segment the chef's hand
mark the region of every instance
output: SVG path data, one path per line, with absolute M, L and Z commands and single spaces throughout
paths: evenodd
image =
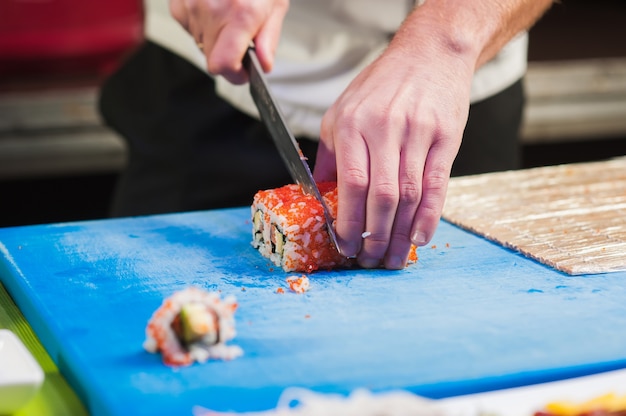
M 405 268 L 411 244 L 424 245 L 432 238 L 442 211 L 452 164 L 459 148 L 469 109 L 469 94 L 474 68 L 472 60 L 438 47 L 435 42 L 409 43 L 394 39 L 384 53 L 358 75 L 324 116 L 314 178 L 319 181 L 337 179 L 339 204 L 336 225 L 341 252 L 347 256 L 358 256 L 358 263 L 365 268 L 385 267 L 389 269 Z M 372 233 L 365 238 L 361 237 L 363 232 Z
M 283 19 L 288 9 L 289 0 L 242 0 L 236 1 L 220 0 L 216 1 L 206 0 L 170 0 L 170 13 L 194 38 L 206 57 L 207 69 L 211 74 L 225 76 L 231 83 L 240 84 L 247 82 L 248 76 L 242 65 L 242 60 L 250 42 L 254 41 L 257 54 L 264 71 L 269 72 L 273 65 L 274 56 L 280 35 Z

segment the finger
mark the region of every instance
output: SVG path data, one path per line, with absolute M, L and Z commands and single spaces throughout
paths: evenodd
M 248 81 L 248 75 L 242 63 L 245 53 L 266 19 L 262 8 L 249 7 L 240 10 L 236 13 L 230 13 L 215 20 L 223 23 L 218 27 L 206 27 L 207 32 L 212 33 L 213 44 L 207 59 L 207 68 L 210 73 L 221 75 L 234 84 L 241 84 Z M 212 21 L 206 18 L 207 25 Z
M 392 137 L 397 137 L 396 132 L 389 131 L 387 132 L 374 132 L 377 140 L 368 141 L 369 146 L 376 146 L 369 148 L 370 166 L 370 181 L 367 194 L 366 213 L 366 226 L 364 231 L 368 233 L 368 237 L 363 240 L 362 248 L 358 256 L 358 261 L 361 266 L 367 268 L 372 268 L 380 266 L 387 251 L 398 205 L 399 195 L 398 175 L 399 167 L 399 151 L 386 151 L 391 145 L 385 143 L 390 141 Z
M 265 23 L 260 29 L 255 38 L 255 48 L 262 67 L 265 72 L 270 72 L 273 67 L 275 53 L 279 42 L 283 21 L 288 9 L 288 3 L 280 2 L 274 6 L 274 7 Z
M 337 181 L 337 175 L 336 156 L 332 139 L 332 132 L 333 108 L 331 108 L 325 115 L 322 120 L 320 133 L 320 137 L 313 174 L 314 178 L 316 182 L 333 181 Z
M 427 149 L 422 148 L 421 142 L 409 138 L 400 155 L 399 184 L 399 200 L 394 223 L 384 263 L 386 269 L 401 269 L 406 266 L 411 245 L 411 234 L 412 226 L 421 197 L 423 168 Z
M 423 190 L 420 202 L 412 229 L 412 242 L 418 246 L 422 246 L 428 243 L 434 234 L 438 224 L 442 212 L 450 174 L 452 162 L 454 158 L 454 149 L 450 150 L 445 148 L 441 145 L 434 145 L 430 150 L 426 160 L 422 184 Z
M 209 56 L 207 58 L 207 68 L 210 73 L 224 76 L 229 81 L 234 84 L 242 84 L 248 81 L 248 75 L 244 68 L 242 63 L 245 53 L 251 42 L 252 36 L 249 32 L 242 31 L 238 28 L 231 25 L 223 27 L 217 35 L 216 39 Z
M 336 151 L 338 199 L 342 202 L 338 203 L 338 212 L 336 222 L 336 227 L 341 253 L 348 257 L 356 257 L 361 247 L 362 235 L 364 231 L 366 215 L 365 211 L 369 181 L 369 159 L 367 146 L 363 139 L 357 131 L 348 129 L 333 130 Z M 341 141 L 337 141 L 336 137 L 340 137 Z

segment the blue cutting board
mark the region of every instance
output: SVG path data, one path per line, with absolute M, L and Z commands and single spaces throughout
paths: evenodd
M 294 386 L 344 394 L 361 387 L 377 391 L 401 389 L 436 398 L 522 385 L 626 367 L 626 273 L 570 277 L 442 221 L 430 247 L 419 249 L 419 262 L 402 271 L 358 270 L 319 272 L 311 276 L 311 290 L 304 295 L 275 293 L 289 275 L 273 267 L 252 248 L 248 207 L 224 210 L 0 229 L 0 277 L 58 366 L 94 415 L 190 415 L 196 405 L 216 410 L 253 411 L 274 407 L 283 389 Z M 190 285 L 236 296 L 240 306 L 236 314 L 238 335 L 233 342 L 243 348 L 245 355 L 231 362 L 214 361 L 178 369 L 163 366 L 160 356 L 142 350 L 146 323 L 165 297 Z

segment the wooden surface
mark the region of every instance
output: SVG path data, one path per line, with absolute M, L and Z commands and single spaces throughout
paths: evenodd
M 443 216 L 446 220 L 524 254 L 559 270 L 572 274 L 602 273 L 626 270 L 626 157 L 608 161 L 545 167 L 525 170 L 485 174 L 451 179 Z

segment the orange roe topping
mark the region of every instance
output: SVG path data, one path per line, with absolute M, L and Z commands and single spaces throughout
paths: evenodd
M 409 263 L 414 263 L 418 261 L 418 257 L 417 253 L 416 246 L 413 245 L 410 250 L 408 260 Z

